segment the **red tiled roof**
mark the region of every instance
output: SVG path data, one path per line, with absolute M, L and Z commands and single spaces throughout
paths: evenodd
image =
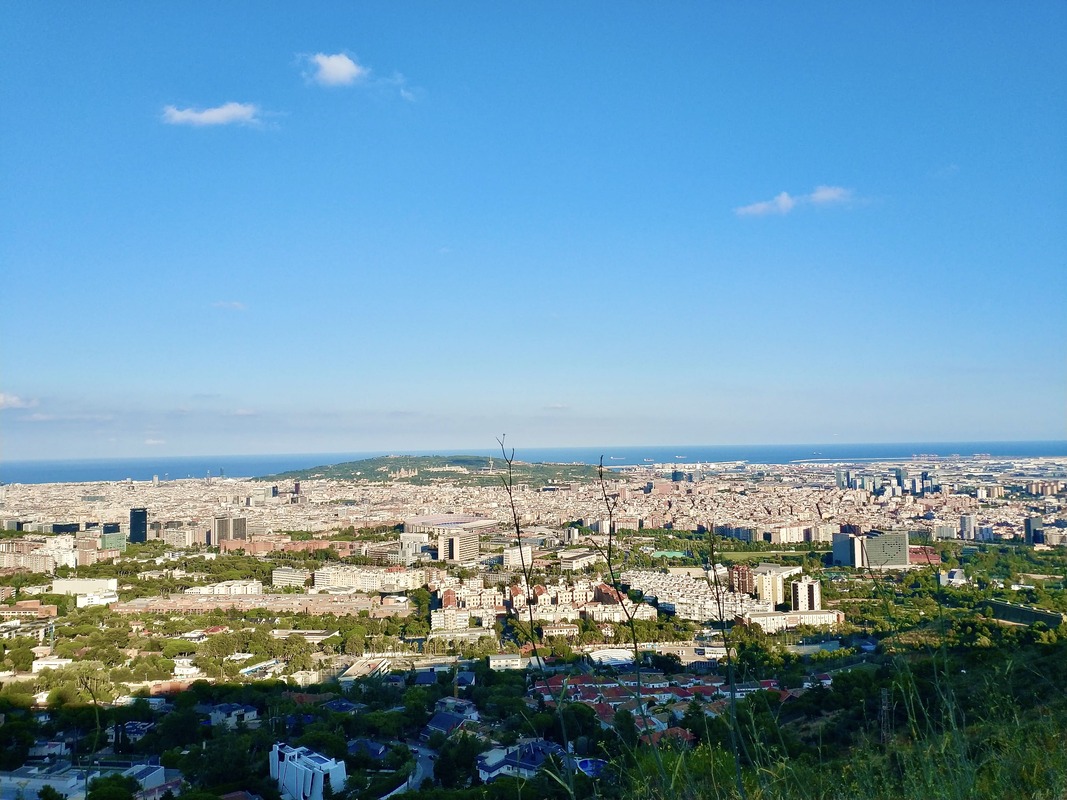
M 665 738 L 674 739 L 685 743 L 690 744 L 696 740 L 696 736 L 686 729 L 679 727 L 672 727 L 663 731 L 659 731 L 643 734 L 640 739 L 644 742 L 656 743 Z

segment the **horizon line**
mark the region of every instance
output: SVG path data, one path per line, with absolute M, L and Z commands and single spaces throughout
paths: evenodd
M 366 450 L 331 451 L 274 451 L 233 453 L 175 453 L 137 454 L 106 456 L 56 456 L 40 458 L 0 458 L 0 464 L 17 464 L 78 461 L 85 462 L 120 461 L 186 458 L 240 458 L 334 456 L 365 455 L 369 457 L 439 455 L 443 456 L 478 455 L 498 449 L 491 447 L 448 448 L 370 448 Z M 940 446 L 1033 444 L 1054 445 L 1060 444 L 1067 445 L 1067 438 L 1048 439 L 987 439 L 930 441 L 926 440 L 875 441 L 779 442 L 722 443 L 712 444 L 679 443 L 649 444 L 532 445 L 524 448 L 513 448 L 517 457 L 522 451 L 555 450 L 588 450 L 603 449 L 606 457 L 611 449 L 744 448 L 873 446 L 899 447 L 906 445 Z M 921 454 L 937 455 L 929 452 Z

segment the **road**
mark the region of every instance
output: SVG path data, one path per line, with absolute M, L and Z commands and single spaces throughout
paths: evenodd
M 409 748 L 415 757 L 415 768 L 407 781 L 380 798 L 378 800 L 387 800 L 395 795 L 408 791 L 419 789 L 425 779 L 433 780 L 433 763 L 432 756 L 436 756 L 436 752 L 413 741 L 395 743 Z

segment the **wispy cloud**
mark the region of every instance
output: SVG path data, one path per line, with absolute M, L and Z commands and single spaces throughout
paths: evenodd
M 110 421 L 114 419 L 113 415 L 105 414 L 59 414 L 36 412 L 20 418 L 22 421 L 39 423 L 56 422 L 101 422 Z
M 795 196 L 783 191 L 772 199 L 758 202 L 736 208 L 735 213 L 740 216 L 786 215 L 798 207 L 805 205 L 826 206 L 847 204 L 854 199 L 853 190 L 838 186 L 818 185 L 811 193 Z
M 238 311 L 244 311 L 248 308 L 243 302 L 237 301 L 217 301 L 211 304 L 215 308 Z
M 255 104 L 247 103 L 228 102 L 222 105 L 203 109 L 191 108 L 181 108 L 171 105 L 165 106 L 163 112 L 163 121 L 168 124 L 179 125 L 186 125 L 198 127 L 237 124 L 252 125 L 260 123 L 260 109 Z
M 232 416 L 239 417 L 253 417 L 258 416 L 258 412 L 250 409 L 239 408 L 232 412 Z
M 149 446 L 160 446 L 166 444 L 166 440 L 150 438 L 144 440 L 144 445 Z
M 421 90 L 411 87 L 403 74 L 397 72 L 391 77 L 380 81 L 381 86 L 387 89 L 392 89 L 398 92 L 399 96 L 406 101 L 411 102 L 417 102 L 422 93 Z
M 760 216 L 770 214 L 788 214 L 795 206 L 797 201 L 786 192 L 782 192 L 771 200 L 758 202 L 735 209 L 737 214 L 743 216 Z
M 545 406 L 544 409 L 548 411 L 562 411 L 569 410 L 570 408 L 569 404 L 559 403 L 552 403 Z
M 0 409 L 23 409 L 35 407 L 37 404 L 37 400 L 23 398 L 13 394 L 0 393 Z
M 852 190 L 841 187 L 833 186 L 817 186 L 813 192 L 807 197 L 808 202 L 818 205 L 824 205 L 845 203 L 849 201 L 853 198 L 853 194 Z
M 368 77 L 371 69 L 361 65 L 344 53 L 331 54 L 317 53 L 308 57 L 307 61 L 311 69 L 306 75 L 309 79 L 323 86 L 345 86 L 352 85 Z

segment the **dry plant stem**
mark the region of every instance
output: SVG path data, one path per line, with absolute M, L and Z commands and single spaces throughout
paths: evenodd
M 561 686 L 559 697 L 552 692 L 541 648 L 541 643 L 536 627 L 533 607 L 537 597 L 533 590 L 532 563 L 528 565 L 522 548 L 522 529 L 514 495 L 514 450 L 508 451 L 505 445 L 506 434 L 497 439 L 506 465 L 506 473 L 502 477 L 502 484 L 508 498 L 512 521 L 516 535 L 526 595 L 526 604 L 529 620 L 529 633 L 534 655 L 544 684 L 553 695 L 565 747 L 569 753 L 570 745 L 563 708 L 563 703 L 566 693 L 566 681 Z M 572 800 L 575 796 L 574 777 L 572 766 L 566 762 L 563 766 L 567 782 L 565 786 Z
M 714 533 L 709 536 L 709 554 L 711 581 L 720 623 L 723 627 L 723 642 L 725 651 L 730 692 L 729 706 L 730 714 L 729 734 L 735 769 L 735 778 L 739 799 L 746 800 L 747 796 L 744 786 L 741 765 L 741 746 L 737 731 L 737 698 L 735 672 L 733 663 L 731 642 L 725 626 L 725 604 L 722 595 L 722 589 L 716 569 Z M 711 526 L 709 532 L 715 529 Z
M 614 562 L 614 540 L 615 532 L 614 517 L 618 502 L 618 495 L 608 497 L 603 460 L 601 455 L 598 466 L 598 481 L 602 499 L 608 518 L 608 542 L 606 560 L 612 589 L 618 593 L 620 584 Z M 636 629 L 634 613 L 628 609 L 624 600 L 620 600 L 620 604 L 630 630 L 636 677 L 636 697 L 646 735 L 648 735 L 651 728 L 647 706 L 642 697 L 639 644 Z M 666 778 L 665 768 L 658 748 L 654 743 L 651 747 L 660 777 Z M 604 555 L 599 546 L 596 546 L 597 551 Z

